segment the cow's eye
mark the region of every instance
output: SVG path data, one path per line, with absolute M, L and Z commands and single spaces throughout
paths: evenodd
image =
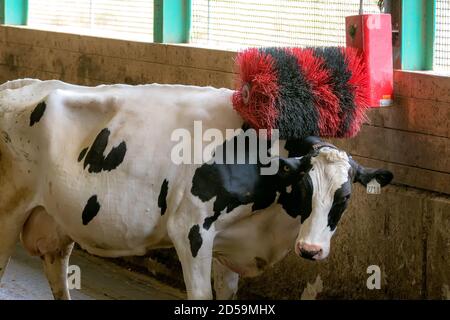
M 351 195 L 346 195 L 348 196 L 344 196 L 337 201 L 336 200 L 335 205 L 345 205 L 345 203 L 349 200 L 350 196 Z
M 283 171 L 285 172 L 289 172 L 290 171 L 290 167 L 288 165 L 284 165 L 283 167 Z

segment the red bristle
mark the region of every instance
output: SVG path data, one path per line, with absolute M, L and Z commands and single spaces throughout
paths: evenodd
M 256 48 L 252 48 L 238 54 L 236 62 L 238 69 L 237 86 L 238 90 L 233 94 L 233 102 L 234 108 L 249 125 L 255 129 L 268 129 L 269 136 L 271 130 L 275 128 L 278 113 L 275 104 L 278 93 L 277 74 L 273 66 L 274 62 L 271 56 L 260 52 Z M 249 91 L 248 96 L 247 103 L 243 100 L 242 91 L 245 86 L 248 86 Z
M 365 112 L 368 107 L 368 77 L 364 62 L 356 49 L 330 47 L 329 50 L 292 48 L 283 49 L 283 54 L 277 51 L 273 57 L 270 50 L 248 49 L 239 54 L 236 61 L 237 75 L 236 91 L 233 95 L 233 104 L 234 108 L 249 126 L 255 129 L 267 129 L 269 134 L 274 127 L 280 129 L 281 136 L 298 139 L 313 132 L 322 137 L 352 137 L 358 133 L 365 118 Z M 300 72 L 306 82 L 297 84 L 299 92 L 295 92 L 295 88 L 291 88 L 287 95 L 285 86 L 286 69 L 282 69 L 278 75 L 277 67 L 285 56 L 295 57 Z M 290 97 L 300 92 L 312 94 L 312 100 L 306 97 L 307 103 L 299 104 L 300 108 L 314 108 L 315 110 L 298 109 L 296 105 L 286 100 L 286 95 Z M 298 116 L 303 117 L 305 121 L 315 121 L 319 123 L 302 122 L 298 124 L 306 127 L 288 131 L 297 124 L 284 122 L 294 119 Z M 336 73 L 335 68 L 339 68 L 345 65 L 350 76 L 349 80 L 346 74 Z M 286 106 L 290 108 L 288 117 L 283 114 Z M 340 55 L 336 55 L 336 50 L 342 50 L 344 61 Z M 337 81 L 347 81 L 347 83 L 334 83 Z M 349 98 L 353 99 L 353 103 L 348 102 Z M 301 93 L 297 98 L 302 99 Z M 317 113 L 318 117 L 311 113 Z
M 369 106 L 369 96 L 368 75 L 365 64 L 357 49 L 351 48 L 344 48 L 344 53 L 348 69 L 351 73 L 351 77 L 347 83 L 353 88 L 355 109 L 354 110 L 352 122 L 348 131 L 344 133 L 344 137 L 354 137 L 359 131 L 363 122 L 367 120 L 365 113 Z
M 312 49 L 291 48 L 292 54 L 296 57 L 302 73 L 310 85 L 312 91 L 314 96 L 314 103 L 319 115 L 319 135 L 323 137 L 333 137 L 339 129 L 340 123 L 339 110 L 340 112 L 339 100 L 333 91 L 333 86 L 330 77 L 330 73 L 325 67 L 323 58 L 315 56 Z

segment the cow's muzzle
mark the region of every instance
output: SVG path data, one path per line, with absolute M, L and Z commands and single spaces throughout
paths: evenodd
M 312 244 L 303 243 L 297 242 L 295 249 L 296 254 L 303 258 L 311 260 L 321 260 L 323 255 L 323 250 L 320 246 Z

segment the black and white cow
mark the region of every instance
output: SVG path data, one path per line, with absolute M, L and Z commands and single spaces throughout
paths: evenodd
M 93 87 L 76 86 L 57 81 L 44 81 L 26 79 L 5 83 L 0 88 L 0 278 L 20 236 L 24 245 L 31 254 L 42 257 L 46 274 L 56 299 L 70 299 L 66 281 L 68 260 L 74 241 L 93 254 L 105 257 L 143 255 L 153 248 L 175 247 L 182 265 L 188 299 L 212 299 L 211 268 L 213 273 L 217 299 L 223 299 L 235 296 L 239 276 L 255 276 L 281 259 L 293 248 L 299 256 L 320 261 L 329 254 L 330 240 L 349 201 L 353 181 L 365 185 L 374 178 L 383 186 L 391 182 L 392 174 L 384 170 L 367 169 L 359 165 L 343 151 L 314 137 L 282 143 L 279 169 L 275 175 L 260 175 L 259 164 L 224 164 L 206 163 L 197 165 L 175 164 L 171 161 L 171 151 L 176 142 L 171 140 L 171 132 L 182 127 L 192 133 L 194 121 L 202 121 L 203 127 L 221 130 L 242 128 L 243 122 L 231 105 L 232 90 L 176 85 L 113 85 Z

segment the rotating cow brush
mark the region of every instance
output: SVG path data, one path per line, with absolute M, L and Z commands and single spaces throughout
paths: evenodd
M 355 49 L 351 48 L 329 47 L 320 47 L 316 48 L 251 48 L 239 53 L 236 62 L 238 70 L 237 88 L 233 96 L 234 109 L 238 112 L 249 126 L 255 129 L 269 129 L 269 135 L 272 129 L 279 129 L 280 139 L 302 139 L 310 135 L 325 137 L 351 137 L 357 134 L 365 117 L 365 112 L 368 107 L 368 94 L 367 75 L 365 65 Z

